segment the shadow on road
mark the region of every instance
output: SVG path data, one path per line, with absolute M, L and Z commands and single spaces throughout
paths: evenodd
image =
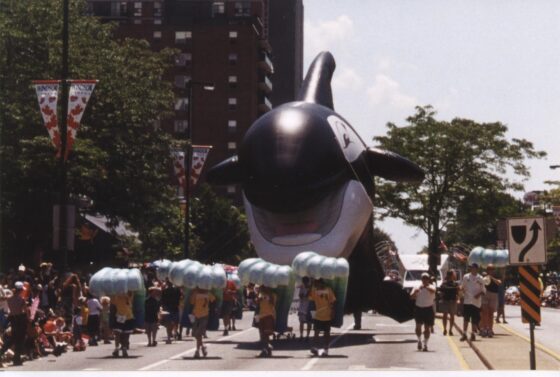
M 130 355 L 127 357 L 126 358 L 122 357 L 115 357 L 111 355 L 106 355 L 108 356 L 98 357 L 87 357 L 84 359 L 89 359 L 93 360 L 98 359 L 109 359 L 120 360 L 135 359 L 143 357 L 142 355 Z

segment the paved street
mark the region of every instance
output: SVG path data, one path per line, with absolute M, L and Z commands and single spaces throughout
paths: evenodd
M 194 359 L 194 339 L 190 338 L 167 346 L 162 340 L 164 329 L 159 332 L 160 342 L 156 348 L 148 348 L 145 335 L 134 335 L 131 340 L 130 358 L 126 359 L 111 357 L 112 345 L 102 345 L 98 347 L 90 347 L 84 352 L 64 354 L 58 358 L 53 356 L 25 363 L 23 367 L 9 367 L 11 371 L 69 370 L 88 371 L 128 370 L 139 371 L 229 370 L 419 370 L 487 370 L 486 366 L 467 343 L 459 341 L 458 331 L 453 337 L 443 337 L 440 319 L 436 320 L 435 333 L 430 339 L 429 352 L 417 352 L 413 321 L 400 324 L 386 317 L 364 313 L 362 331 L 352 331 L 353 321 L 351 316 L 346 316 L 343 328 L 334 330 L 329 357 L 325 358 L 312 358 L 309 352 L 310 344 L 304 341 L 283 339 L 274 342 L 274 357 L 269 359 L 255 358 L 259 351 L 257 330 L 249 326 L 253 314 L 246 312 L 242 321 L 238 321 L 237 331 L 230 332 L 230 336 L 223 336 L 221 331 L 208 332 L 208 345 L 209 355 L 207 359 Z M 501 334 L 495 339 L 479 339 L 475 344 L 488 359 L 494 369 L 519 369 L 511 364 L 502 364 L 502 355 L 518 353 L 521 360 L 519 368 L 525 369 L 529 344 L 521 338 L 529 336 L 525 325 L 520 322 L 519 307 L 507 307 L 508 325 L 498 327 Z M 536 332 L 537 345 L 549 351 L 539 350 L 537 362 L 539 369 L 560 370 L 560 341 L 556 334 L 560 324 L 560 311 L 543 308 L 543 324 Z M 297 326 L 297 316 L 292 314 L 290 318 L 290 325 Z

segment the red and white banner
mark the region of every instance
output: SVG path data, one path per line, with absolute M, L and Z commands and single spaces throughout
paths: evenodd
M 182 151 L 176 150 L 172 152 L 172 156 L 174 173 L 179 185 L 184 191 L 186 184 L 185 160 L 185 153 Z
M 192 157 L 191 172 L 190 176 L 191 180 L 191 185 L 195 186 L 199 178 L 204 165 L 208 154 L 212 146 L 204 146 L 192 145 Z
M 68 101 L 67 126 L 67 138 L 65 154 L 64 158 L 67 159 L 70 152 L 75 141 L 77 132 L 81 119 L 91 95 L 98 80 L 71 80 L 70 85 Z
M 61 140 L 60 131 L 58 126 L 57 109 L 58 92 L 60 80 L 37 80 L 33 82 L 37 95 L 39 105 L 42 117 L 52 143 L 58 152 L 61 145 Z

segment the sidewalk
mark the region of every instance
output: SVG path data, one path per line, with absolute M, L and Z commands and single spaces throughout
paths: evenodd
M 504 324 L 494 324 L 495 337 L 491 338 L 484 338 L 477 336 L 476 342 L 469 342 L 472 348 L 477 354 L 482 361 L 483 365 L 489 366 L 495 370 L 530 370 L 529 351 L 530 353 L 530 343 L 520 336 L 524 336 Z M 535 344 L 536 356 L 536 370 L 560 370 L 560 356 L 547 348 L 539 345 L 537 340 Z M 460 350 L 471 369 L 480 369 L 476 364 L 472 365 L 465 349 L 468 342 L 459 342 L 460 335 L 456 335 L 453 340 Z M 462 318 L 459 318 L 458 325 L 462 325 Z M 456 334 L 461 334 L 457 330 Z

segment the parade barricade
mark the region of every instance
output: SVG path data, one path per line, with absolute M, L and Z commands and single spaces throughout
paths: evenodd
M 290 266 L 283 266 L 267 262 L 259 258 L 250 258 L 240 263 L 238 270 L 238 274 L 242 284 L 245 285 L 252 283 L 259 285 L 264 285 L 272 289 L 277 296 L 276 309 L 275 331 L 279 334 L 292 331 L 288 326 L 288 316 L 294 292 L 295 284 L 295 276 Z
M 112 296 L 124 294 L 131 292 L 133 293 L 133 311 L 136 327 L 143 327 L 144 325 L 146 292 L 143 277 L 139 269 L 118 269 L 106 267 L 93 274 L 89 283 L 89 290 L 91 294 L 97 297 L 108 296 Z
M 315 279 L 322 278 L 326 284 L 332 289 L 336 298 L 335 309 L 335 314 L 331 324 L 334 327 L 340 328 L 343 323 L 344 307 L 348 282 L 349 270 L 349 265 L 345 258 L 338 258 L 326 257 L 310 251 L 299 253 L 294 259 L 292 265 L 293 271 L 300 277 L 309 277 Z

